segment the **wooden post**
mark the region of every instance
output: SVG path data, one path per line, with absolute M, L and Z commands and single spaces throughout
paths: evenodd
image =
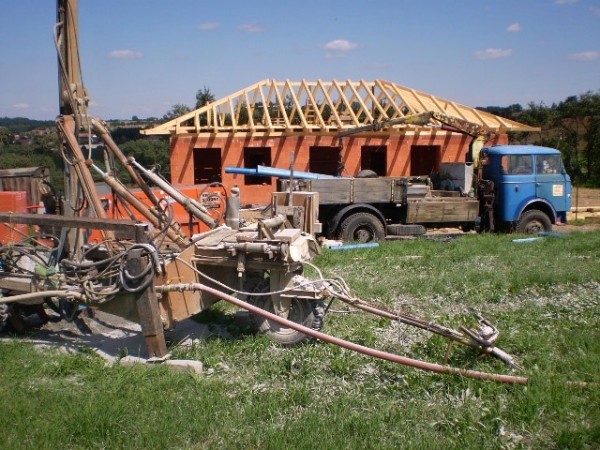
M 140 323 L 147 347 L 149 358 L 164 358 L 168 354 L 159 310 L 157 297 L 154 288 L 153 282 L 139 293 L 136 302 Z M 134 249 L 128 254 L 127 268 L 128 272 L 134 276 L 142 273 L 149 261 L 141 255 L 142 249 Z M 140 224 L 136 226 L 136 242 L 141 243 L 147 243 L 147 225 Z

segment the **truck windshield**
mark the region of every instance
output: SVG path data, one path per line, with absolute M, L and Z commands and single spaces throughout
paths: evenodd
M 509 175 L 524 175 L 533 173 L 532 155 L 503 155 L 501 161 L 501 167 L 502 173 Z

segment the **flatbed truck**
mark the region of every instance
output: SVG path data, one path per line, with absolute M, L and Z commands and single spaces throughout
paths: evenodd
M 551 230 L 553 224 L 565 223 L 571 206 L 571 183 L 562 163 L 560 151 L 552 148 L 529 145 L 502 145 L 482 148 L 475 164 L 441 164 L 439 175 L 424 177 L 369 177 L 279 180 L 279 191 L 286 191 L 303 191 L 317 192 L 319 196 L 318 218 L 322 225 L 322 233 L 326 238 L 363 242 L 383 239 L 389 236 L 424 234 L 429 227 L 457 227 L 468 230 L 532 233 Z

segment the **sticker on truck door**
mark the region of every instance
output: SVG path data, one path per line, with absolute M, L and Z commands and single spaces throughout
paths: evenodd
M 553 184 L 552 187 L 552 195 L 555 197 L 562 197 L 564 194 L 564 185 L 562 184 Z

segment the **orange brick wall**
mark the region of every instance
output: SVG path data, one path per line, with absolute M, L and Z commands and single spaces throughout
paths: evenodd
M 194 185 L 193 148 L 220 148 L 222 161 L 222 182 L 229 188 L 235 185 L 240 186 L 242 204 L 265 204 L 270 202 L 270 194 L 276 187 L 276 179 L 265 178 L 263 185 L 244 185 L 244 175 L 225 174 L 224 169 L 229 166 L 244 167 L 243 152 L 244 147 L 270 147 L 272 167 L 289 168 L 292 151 L 296 154 L 295 170 L 309 171 L 309 147 L 314 146 L 339 146 L 339 140 L 333 136 L 245 136 L 241 137 L 229 136 L 204 136 L 182 135 L 173 137 L 171 141 L 171 175 L 173 184 L 177 186 Z M 464 162 L 471 138 L 467 136 L 445 132 L 398 135 L 380 137 L 344 137 L 342 156 L 345 170 L 343 175 L 353 176 L 360 170 L 361 146 L 387 146 L 387 176 L 411 176 L 410 151 L 412 145 L 439 145 L 441 149 L 440 162 Z M 508 140 L 506 135 L 502 135 L 487 144 L 507 144 Z

